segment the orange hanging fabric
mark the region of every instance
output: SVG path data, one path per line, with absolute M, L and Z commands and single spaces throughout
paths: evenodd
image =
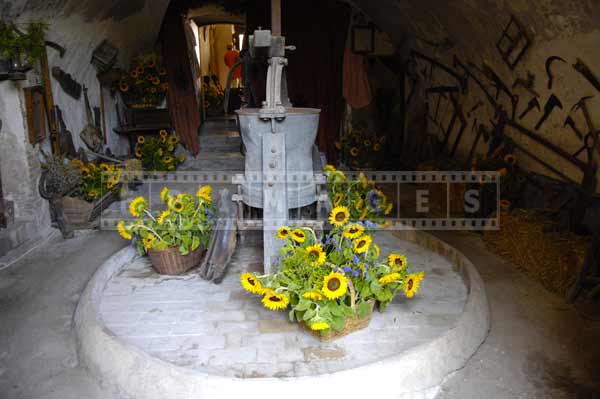
M 354 54 L 351 49 L 347 47 L 345 50 L 343 70 L 343 95 L 347 102 L 354 108 L 361 108 L 370 104 L 372 99 L 371 89 L 364 63 L 364 56 L 359 54 Z

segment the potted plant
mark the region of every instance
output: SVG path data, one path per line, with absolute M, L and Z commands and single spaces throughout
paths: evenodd
M 118 89 L 126 105 L 131 108 L 138 109 L 149 109 L 156 108 L 163 100 L 168 89 L 167 74 L 167 70 L 161 63 L 159 55 L 155 53 L 138 55 L 135 59 L 127 74 L 122 75 L 118 83 Z
M 138 197 L 132 200 L 129 207 L 129 212 L 136 219 L 132 222 L 119 221 L 117 229 L 122 238 L 133 241 L 140 255 L 148 254 L 153 266 L 159 273 L 173 275 L 182 273 L 197 265 L 200 261 L 208 245 L 214 222 L 214 208 L 211 195 L 212 190 L 210 186 L 199 187 L 195 197 L 187 193 L 174 194 L 166 187 L 161 191 L 160 198 L 167 207 L 159 213 L 151 213 L 147 201 L 144 197 Z
M 385 143 L 385 136 L 378 137 L 375 133 L 369 132 L 360 126 L 355 129 L 351 129 L 341 135 L 340 140 L 335 142 L 335 146 L 341 153 L 341 159 L 350 167 L 355 170 L 375 170 L 380 164 L 382 157 L 382 150 Z
M 84 163 L 76 159 L 71 161 L 71 165 L 79 170 L 80 175 L 79 184 L 62 198 L 62 205 L 65 222 L 76 227 L 89 227 L 89 223 L 98 217 L 102 211 L 118 198 L 122 170 L 113 164 L 101 163 L 97 166 L 94 162 Z
M 1 71 L 7 73 L 14 72 L 24 72 L 30 69 L 35 62 L 42 56 L 45 48 L 45 33 L 48 27 L 44 22 L 38 21 L 34 21 L 27 24 L 25 32 L 21 32 L 13 23 L 0 22 L 0 57 L 10 60 L 9 66 L 11 71 Z
M 338 206 L 332 210 L 329 219 L 334 228 L 327 234 L 318 236 L 314 230 L 305 227 L 293 228 L 282 226 L 276 235 L 286 242 L 281 251 L 279 268 L 275 273 L 258 275 L 246 272 L 241 275 L 241 284 L 247 291 L 261 296 L 263 305 L 272 310 L 283 310 L 289 308 L 290 321 L 295 321 L 322 341 L 331 341 L 368 326 L 374 306 L 377 302 L 380 312 L 384 311 L 386 307 L 401 290 L 411 299 L 418 290 L 425 273 L 410 274 L 407 260 L 402 254 L 390 253 L 385 260 L 381 258 L 380 249 L 362 223 L 357 221 L 351 222 L 349 209 L 344 206 Z
M 349 211 L 351 219 L 360 221 L 369 224 L 382 227 L 386 225 L 385 217 L 390 214 L 393 209 L 393 202 L 389 201 L 385 194 L 377 188 L 374 182 L 367 179 L 363 172 L 359 172 L 359 179 L 356 181 L 350 181 L 344 173 L 331 165 L 327 165 L 324 170 L 327 177 L 328 189 L 330 199 L 334 207 L 341 206 L 345 206 Z
M 161 130 L 158 137 L 152 137 L 138 136 L 136 146 L 134 152 L 136 158 L 140 159 L 142 163 L 142 167 L 146 170 L 159 171 L 175 171 L 179 165 L 185 161 L 185 155 L 176 156 L 174 153 L 179 141 L 177 135 L 169 135 L 166 130 Z

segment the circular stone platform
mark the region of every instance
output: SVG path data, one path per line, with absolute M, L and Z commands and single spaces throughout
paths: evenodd
M 251 396 L 249 390 L 259 389 L 261 396 L 305 397 L 310 392 L 351 393 L 353 398 L 373 391 L 365 381 L 374 381 L 378 392 L 388 392 L 390 397 L 433 397 L 443 377 L 462 366 L 483 341 L 489 328 L 489 311 L 481 279 L 469 261 L 457 251 L 428 234 L 415 231 L 377 233 L 375 238 L 385 255 L 393 250 L 406 254 L 414 271 L 425 271 L 426 277 L 417 296 L 412 299 L 398 297 L 383 314 L 375 312 L 369 327 L 331 343 L 320 342 L 288 321 L 287 312 L 272 312 L 262 307 L 259 298 L 244 291 L 239 284 L 239 274 L 244 270 L 260 271 L 262 257 L 260 240 L 250 237 L 237 249 L 226 277 L 220 285 L 204 281 L 193 271 L 184 276 L 161 276 L 155 273 L 146 258 L 137 257 L 131 248 L 120 251 L 104 264 L 91 281 L 78 306 L 76 322 L 82 360 L 105 385 L 118 392 L 137 398 L 191 397 L 200 398 Z

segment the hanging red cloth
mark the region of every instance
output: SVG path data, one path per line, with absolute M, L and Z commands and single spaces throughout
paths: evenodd
M 370 104 L 372 99 L 372 93 L 367 73 L 364 62 L 364 55 L 353 53 L 351 49 L 347 47 L 345 50 L 343 70 L 343 94 L 345 99 L 352 108 L 361 108 Z

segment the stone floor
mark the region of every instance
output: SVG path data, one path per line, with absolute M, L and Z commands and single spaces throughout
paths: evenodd
M 206 282 L 194 273 L 181 277 L 164 277 L 155 273 L 145 257 L 136 259 L 107 284 L 101 303 L 101 315 L 109 329 L 126 341 L 166 361 L 213 374 L 243 377 L 266 377 L 299 376 L 332 372 L 364 365 L 402 352 L 436 337 L 451 328 L 462 312 L 466 298 L 466 287 L 448 261 L 411 243 L 400 241 L 389 233 L 379 233 L 376 237 L 384 254 L 396 249 L 407 255 L 414 271 L 425 271 L 427 276 L 418 295 L 411 300 L 398 297 L 383 314 L 375 313 L 368 328 L 327 344 L 323 344 L 288 320 L 287 312 L 272 312 L 261 306 L 259 298 L 244 291 L 239 284 L 239 275 L 242 270 L 260 270 L 262 256 L 259 240 L 251 236 L 237 250 L 225 280 L 219 285 Z

